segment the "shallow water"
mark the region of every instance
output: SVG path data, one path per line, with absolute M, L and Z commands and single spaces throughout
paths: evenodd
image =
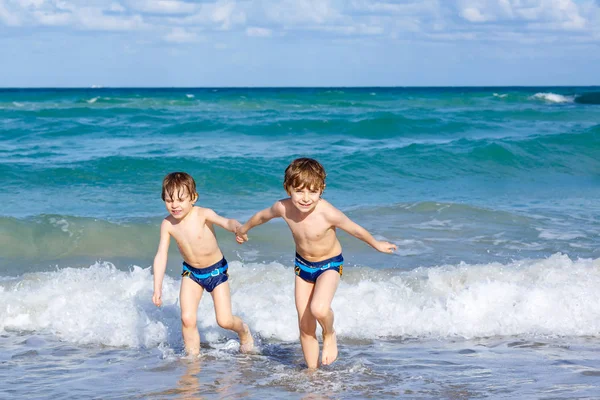
M 340 359 L 332 365 L 312 372 L 303 368 L 298 344 L 262 341 L 260 354 L 246 355 L 237 353 L 235 343 L 220 343 L 217 349 L 204 347 L 200 359 L 191 360 L 164 349 L 133 349 L 72 346 L 47 337 L 23 333 L 12 338 L 2 337 L 3 356 L 0 365 L 0 392 L 8 397 L 49 398 L 243 398 L 330 399 L 373 398 L 465 399 L 486 398 L 555 399 L 596 398 L 600 387 L 600 365 L 597 338 L 531 340 L 503 338 L 446 341 L 387 339 L 356 341 L 340 338 Z

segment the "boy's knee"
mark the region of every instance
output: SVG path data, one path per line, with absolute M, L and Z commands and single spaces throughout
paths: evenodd
M 311 337 L 316 338 L 316 327 L 312 328 L 305 327 L 304 330 L 302 326 L 301 325 L 300 330 L 300 336 L 301 338 L 306 337 Z
M 310 309 L 311 312 L 314 317 L 318 320 L 324 319 L 325 318 L 329 315 L 331 308 L 329 305 L 321 303 L 322 304 L 311 304 Z
M 192 328 L 196 326 L 197 318 L 195 313 L 186 313 L 181 315 L 181 317 L 182 325 L 186 328 Z
M 233 317 L 231 316 L 227 317 L 217 317 L 217 324 L 222 328 L 231 330 L 233 327 Z
M 316 321 L 312 320 L 314 321 L 302 321 L 299 323 L 299 327 L 300 333 L 302 336 L 315 336 L 316 334 Z

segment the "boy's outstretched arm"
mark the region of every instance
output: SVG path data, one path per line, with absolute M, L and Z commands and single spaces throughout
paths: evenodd
M 165 218 L 161 225 L 159 246 L 153 262 L 153 269 L 154 291 L 152 299 L 153 303 L 159 307 L 162 303 L 162 285 L 166 269 L 169 245 L 170 243 L 169 223 Z
M 219 226 L 224 229 L 236 234 L 237 227 L 242 226 L 240 222 L 234 219 L 230 219 L 223 217 L 219 215 L 214 211 L 210 209 L 206 209 L 206 220 Z
M 239 244 L 243 243 L 248 240 L 247 233 L 248 231 L 256 226 L 263 224 L 272 219 L 283 215 L 284 207 L 281 201 L 277 201 L 273 206 L 262 210 L 254 214 L 248 221 L 237 229 L 236 234 L 236 239 Z
M 384 241 L 378 241 L 364 228 L 353 221 L 348 217 L 344 213 L 332 206 L 332 209 L 327 211 L 327 216 L 331 221 L 333 225 L 343 230 L 353 236 L 363 241 L 379 251 L 385 253 L 392 253 L 397 249 L 397 245 Z

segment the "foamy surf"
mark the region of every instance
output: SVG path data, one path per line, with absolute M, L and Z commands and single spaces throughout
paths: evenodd
M 600 336 L 600 259 L 573 260 L 563 254 L 556 254 L 546 259 L 524 260 L 508 264 L 493 263 L 478 265 L 461 264 L 417 269 L 411 271 L 377 270 L 366 267 L 347 267 L 333 303 L 336 316 L 336 328 L 340 337 L 369 340 L 383 337 L 444 338 L 471 338 L 497 336 L 552 337 L 565 336 Z M 154 347 L 162 343 L 174 348 L 181 344 L 178 298 L 179 279 L 165 278 L 163 295 L 164 307 L 156 308 L 152 303 L 152 278 L 150 268 L 133 267 L 130 271 L 119 271 L 109 263 L 98 263 L 85 268 L 66 268 L 51 272 L 25 274 L 21 277 L 0 281 L 0 331 L 29 331 L 52 334 L 61 340 L 79 344 L 137 347 Z M 278 263 L 257 264 L 232 261 L 230 265 L 233 310 L 247 322 L 255 334 L 267 340 L 292 341 L 297 339 L 297 323 L 293 295 L 294 271 Z M 199 327 L 203 340 L 215 343 L 236 338 L 216 325 L 211 297 L 205 293 L 198 311 Z
M 537 100 L 541 100 L 552 103 L 570 103 L 574 102 L 575 98 L 574 96 L 569 96 L 557 94 L 549 92 L 550 93 L 538 93 L 534 94 L 531 98 Z

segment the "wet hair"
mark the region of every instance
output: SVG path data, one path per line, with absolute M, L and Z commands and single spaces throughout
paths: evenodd
M 317 161 L 311 158 L 298 158 L 291 162 L 285 171 L 285 175 L 283 185 L 285 190 L 289 193 L 294 189 L 301 189 L 308 188 L 311 190 L 318 190 L 322 192 L 325 188 L 326 173 L 324 167 Z
M 196 196 L 196 185 L 194 179 L 188 174 L 184 172 L 171 172 L 163 180 L 161 197 L 164 202 L 166 198 L 175 199 L 176 197 L 182 190 L 188 194 L 193 201 Z

